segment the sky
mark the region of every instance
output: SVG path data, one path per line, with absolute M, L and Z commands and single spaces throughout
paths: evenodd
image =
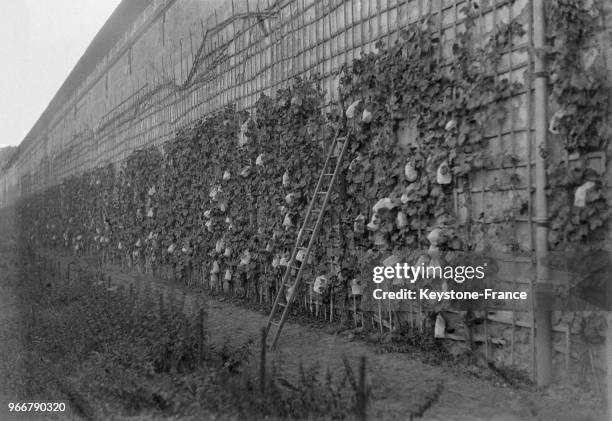
M 120 0 L 0 0 L 0 147 L 19 144 L 42 113 L 88 46 L 95 35 L 120 2 Z

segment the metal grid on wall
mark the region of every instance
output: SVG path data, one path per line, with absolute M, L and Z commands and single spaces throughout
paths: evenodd
M 192 50 L 185 58 L 182 44 L 161 63 L 166 78 L 146 77 L 144 84 L 109 113 L 107 119 L 116 119 L 105 126 L 102 137 L 96 142 L 102 147 L 98 156 L 98 163 L 121 160 L 134 148 L 152 144 L 158 145 L 172 136 L 175 130 L 226 104 L 235 103 L 248 110 L 262 93 L 269 95 L 287 85 L 295 76 L 316 72 L 321 75 L 331 103 L 336 97 L 338 81 L 335 73 L 344 62 L 349 62 L 363 52 L 372 51 L 377 40 L 390 43 L 396 39 L 401 28 L 430 16 L 436 24 L 443 43 L 442 54 L 448 53 L 462 26 L 464 1 L 330 1 L 293 0 L 282 2 L 275 7 L 237 9 L 234 1 L 230 16 L 224 21 L 215 16 L 215 29 L 202 33 L 204 58 L 193 84 L 183 89 L 178 88 L 189 76 L 188 68 L 198 61 Z M 493 154 L 511 154 L 517 158 L 512 165 L 502 165 L 490 171 L 483 171 L 472 178 L 468 191 L 458 190 L 455 195 L 455 207 L 464 220 L 470 215 L 476 219 L 481 215 L 489 231 L 485 237 L 493 239 L 506 238 L 507 243 L 498 242 L 490 246 L 501 251 L 532 251 L 532 186 L 531 163 L 533 154 L 531 132 L 532 101 L 529 58 L 526 52 L 531 32 L 530 2 L 526 1 L 499 1 L 482 6 L 477 25 L 482 39 L 495 28 L 516 18 L 524 25 L 527 34 L 506 52 L 498 69 L 498 77 L 524 83 L 525 87 L 520 94 L 509 100 L 510 116 L 502 126 L 493 125 L 487 133 Z M 500 281 L 512 283 L 512 289 L 530 290 L 532 281 L 530 259 L 512 259 L 500 260 Z M 526 326 L 533 324 L 530 313 L 512 313 L 511 321 Z M 263 27 L 260 20 L 236 18 L 253 12 L 267 14 Z M 517 207 L 517 202 L 524 202 L 528 209 L 526 215 L 506 214 Z M 137 107 L 140 111 L 139 117 L 131 118 L 124 116 Z M 503 181 L 514 177 L 520 182 L 503 186 Z M 515 349 L 511 346 L 509 360 L 515 363 Z M 525 362 L 525 355 L 516 356 Z M 170 74 L 172 83 L 166 81 Z
M 48 145 L 43 150 L 27 151 L 18 163 L 17 173 L 34 173 L 44 157 L 48 157 L 50 169 L 42 178 L 34 177 L 40 187 L 55 184 L 68 176 L 111 162 L 121 162 L 132 150 L 148 145 L 160 145 L 173 136 L 176 130 L 225 105 L 235 103 L 241 108 L 251 108 L 262 93 L 270 95 L 297 76 L 315 72 L 320 74 L 330 102 L 336 98 L 338 81 L 335 73 L 341 65 L 373 49 L 376 41 L 395 42 L 402 27 L 430 17 L 441 34 L 442 54 L 448 53 L 457 34 L 463 27 L 465 0 L 376 0 L 362 1 L 324 0 L 263 0 L 241 1 L 233 0 L 229 6 L 219 9 L 204 19 L 194 18 L 185 24 L 182 37 L 166 41 L 163 52 L 149 68 L 124 75 L 130 79 L 132 88 L 126 92 L 114 92 L 104 113 L 97 115 L 87 108 L 90 101 L 87 96 L 102 78 L 112 92 L 113 81 L 107 78 L 113 68 L 125 65 L 105 57 L 97 78 L 89 77 L 90 91 L 81 90 L 86 97 L 74 96 L 74 103 L 66 105 L 50 129 Z M 530 89 L 524 89 L 522 93 L 509 101 L 510 116 L 502 127 L 492 126 L 488 134 L 493 153 L 511 153 L 518 158 L 514 164 L 479 173 L 471 180 L 470 191 L 459 190 L 455 196 L 455 207 L 462 218 L 483 216 L 501 237 L 517 240 L 512 244 L 495 244 L 496 249 L 512 248 L 532 251 L 531 196 L 532 178 L 529 164 L 532 160 L 531 131 L 532 102 Z M 531 85 L 527 48 L 530 38 L 531 4 L 529 0 L 495 0 L 481 3 L 477 27 L 481 39 L 501 24 L 516 19 L 524 25 L 527 34 L 505 54 L 498 69 L 498 77 Z M 164 16 L 175 8 L 189 7 L 189 2 L 155 1 L 156 10 L 164 10 L 163 15 L 148 9 L 140 22 L 142 29 L 134 28 L 131 33 L 156 31 Z M 132 54 L 132 49 L 145 48 L 139 39 L 126 38 L 121 57 Z M 529 209 L 526 215 L 507 215 L 517 202 L 524 202 Z M 510 176 L 520 181 L 510 186 L 502 185 Z M 470 210 L 464 205 L 470 197 Z
M 147 72 L 140 85 L 98 120 L 92 148 L 85 154 L 71 154 L 68 174 L 76 168 L 85 168 L 122 160 L 134 149 L 148 145 L 159 145 L 170 138 L 178 128 L 188 125 L 204 115 L 227 104 L 235 103 L 244 108 L 251 108 L 262 93 L 269 94 L 286 85 L 296 76 L 316 72 L 321 74 L 331 102 L 336 97 L 338 79 L 335 74 L 341 64 L 372 50 L 376 41 L 393 42 L 401 28 L 430 15 L 442 35 L 443 51 L 448 51 L 462 25 L 465 1 L 439 0 L 394 1 L 390 0 L 340 1 L 288 0 L 273 5 L 269 2 L 233 2 L 224 20 L 215 13 L 211 18 L 194 23 L 188 32 L 189 36 L 175 41 L 174 47 L 158 62 L 160 73 Z M 508 219 L 502 208 L 512 209 L 517 201 L 523 201 L 530 207 L 531 172 L 527 170 L 532 154 L 530 146 L 531 90 L 525 89 L 522 94 L 510 100 L 511 115 L 502 127 L 492 127 L 488 134 L 494 153 L 511 153 L 519 158 L 516 164 L 481 173 L 474 178 L 470 192 L 459 191 L 456 196 L 458 213 L 464 216 L 486 214 L 491 219 Z M 530 4 L 527 0 L 483 3 L 477 29 L 483 36 L 501 24 L 516 18 L 526 25 L 527 35 L 505 55 L 499 68 L 499 76 L 530 86 L 527 47 L 529 38 Z M 511 246 L 531 251 L 531 223 L 528 215 L 512 219 L 519 222 L 514 228 L 518 243 Z M 500 184 L 511 176 L 521 182 L 510 187 Z M 462 209 L 467 193 L 471 194 L 472 210 Z
M 143 47 L 134 34 L 157 31 L 165 13 L 171 13 L 174 8 L 189 7 L 188 1 L 156 0 L 130 32 L 101 64 L 49 126 L 48 145 L 41 147 L 38 141 L 15 163 L 15 174 L 21 179 L 22 194 L 54 184 L 71 175 L 111 162 L 121 162 L 132 150 L 148 145 L 160 145 L 173 136 L 176 130 L 227 104 L 235 103 L 241 108 L 251 108 L 262 93 L 270 95 L 297 76 L 315 72 L 321 74 L 331 104 L 336 96 L 338 83 L 335 73 L 343 62 L 349 62 L 364 52 L 373 51 L 376 41 L 395 42 L 400 29 L 429 15 L 440 33 L 443 44 L 442 54 L 447 54 L 458 31 L 463 30 L 465 0 L 283 0 L 234 1 L 204 18 L 194 16 L 185 22 L 182 36 L 167 41 L 158 47 L 164 51 L 154 62 L 155 71 L 130 68 L 122 76 L 130 80 L 130 90 L 113 89 L 114 82 L 109 76 L 113 68 L 124 66 L 123 62 L 113 63 L 113 54 L 124 58 Z M 531 43 L 531 0 L 490 0 L 481 2 L 477 27 L 482 39 L 494 28 L 515 19 L 523 24 L 527 34 L 506 52 L 498 69 L 498 77 L 523 83 L 525 87 L 519 95 L 509 99 L 510 116 L 502 126 L 492 125 L 488 133 L 492 153 L 511 153 L 517 160 L 477 174 L 471 179 L 469 189 L 455 191 L 455 207 L 460 218 L 482 218 L 489 231 L 476 241 L 484 242 L 484 237 L 495 240 L 491 248 L 504 252 L 531 251 L 533 247 L 532 204 L 533 177 L 531 169 L 535 152 L 532 139 L 533 104 L 531 86 L 531 62 L 526 50 Z M 500 259 L 500 270 L 515 289 L 528 289 L 531 285 L 530 259 Z M 95 88 L 101 83 L 108 85 L 111 95 L 103 111 L 88 109 Z M 517 203 L 526 205 L 527 213 L 516 214 Z M 48 170 L 39 170 L 40 161 L 48 157 Z M 511 178 L 518 182 L 509 184 L 504 182 Z
M 89 91 L 82 90 L 84 97 L 75 96 L 72 105 L 66 104 L 50 129 L 48 146 L 25 152 L 18 163 L 18 173 L 34 173 L 44 157 L 49 157 L 51 169 L 38 183 L 41 187 L 54 184 L 69 176 L 106 163 L 123 161 L 132 150 L 148 145 L 160 145 L 173 136 L 176 130 L 192 123 L 204 115 L 231 103 L 247 109 L 253 106 L 261 94 L 271 95 L 297 76 L 315 72 L 321 75 L 330 103 L 336 98 L 338 83 L 336 72 L 342 64 L 373 50 L 377 41 L 393 43 L 403 27 L 429 16 L 442 37 L 442 54 L 448 54 L 458 31 L 463 29 L 465 0 L 323 0 L 264 0 L 234 1 L 203 19 L 196 17 L 185 23 L 182 37 L 165 41 L 163 51 L 146 69 L 124 69 L 124 77 L 131 81 L 131 89 L 112 94 L 107 109 L 99 116 L 87 108 L 92 101 L 87 96 L 102 81 L 113 92 L 112 71 L 128 62 L 132 49 L 147 48 L 139 39 L 124 38 L 125 47 L 114 65 L 107 56 L 103 61 L 108 67 L 100 66 L 98 78 L 88 77 Z M 460 218 L 482 217 L 498 235 L 489 238 L 508 238 L 508 244 L 494 244 L 497 249 L 532 250 L 531 196 L 532 178 L 529 164 L 532 160 L 531 136 L 532 94 L 526 87 L 521 94 L 509 100 L 511 113 L 503 126 L 493 125 L 488 132 L 493 153 L 510 153 L 517 157 L 514 164 L 479 173 L 471 181 L 469 191 L 458 190 L 455 196 L 455 207 Z M 498 69 L 498 77 L 530 85 L 530 62 L 527 52 L 531 31 L 531 2 L 527 0 L 482 1 L 476 27 L 481 40 L 502 23 L 518 20 L 526 30 L 526 35 L 506 52 Z M 134 27 L 132 34 L 153 32 L 174 8 L 189 7 L 189 3 L 166 0 L 153 3 L 163 14 L 148 9 L 145 14 L 151 19 L 140 19 L 141 29 Z M 529 209 L 525 215 L 508 215 L 518 202 L 524 202 Z M 503 182 L 512 177 L 519 182 L 509 186 Z M 469 196 L 471 205 L 469 210 L 465 204 Z

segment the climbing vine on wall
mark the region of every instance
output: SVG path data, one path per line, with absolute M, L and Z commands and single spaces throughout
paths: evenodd
M 512 39 L 523 34 L 522 26 L 514 21 L 498 29 L 483 47 L 475 47 L 472 31 L 474 27 L 475 11 L 467 9 L 466 32 L 459 34 L 452 47 L 451 58 L 440 55 L 439 39 L 429 30 L 415 25 L 401 32 L 401 41 L 391 46 L 377 45 L 378 52 L 371 53 L 344 68 L 341 79 L 342 93 L 356 108 L 348 112 L 356 129 L 357 142 L 352 146 L 350 163 L 347 168 L 348 200 L 346 208 L 355 220 L 355 225 L 366 220 L 375 244 L 383 248 L 420 248 L 432 244 L 431 238 L 426 239 L 426 234 L 437 231 L 436 245 L 448 250 L 471 250 L 474 246 L 470 240 L 470 220 L 459 225 L 452 204 L 452 189 L 461 186 L 470 187 L 470 174 L 490 165 L 491 158 L 487 152 L 487 135 L 506 119 L 506 101 L 521 90 L 521 85 L 496 76 L 496 66 Z M 378 209 L 370 209 L 381 197 L 389 200 Z M 363 228 L 354 232 L 362 236 L 367 234 Z
M 609 100 L 611 92 L 607 82 L 607 71 L 597 36 L 602 29 L 599 24 L 602 15 L 597 2 L 580 2 L 568 0 L 552 0 L 548 5 L 549 50 L 548 55 L 550 74 L 551 100 L 556 109 L 550 121 L 549 129 L 554 139 L 560 141 L 562 148 L 561 157 L 554 150 L 547 151 L 550 192 L 549 196 L 551 217 L 550 244 L 556 248 L 571 248 L 596 238 L 611 216 L 610 207 L 603 193 L 605 170 L 592 168 L 589 164 L 589 154 L 599 151 L 606 154 L 612 130 L 609 119 Z
M 358 258 L 348 244 L 388 251 L 429 248 L 471 251 L 475 250 L 473 214 L 459 222 L 453 204 L 453 191 L 463 188 L 468 202 L 474 173 L 493 167 L 487 141 L 508 116 L 507 103 L 524 88 L 497 74 L 498 64 L 515 39 L 525 32 L 517 21 L 496 28 L 488 39 L 476 42 L 473 35 L 477 10 L 467 8 L 464 32 L 459 33 L 449 53 L 442 54 L 439 36 L 431 25 L 414 25 L 404 29 L 398 41 L 388 47 L 379 42 L 376 50 L 342 67 L 340 79 L 342 114 L 335 108 L 326 115 L 323 92 L 316 77 L 297 80 L 271 97 L 262 96 L 250 114 L 229 106 L 180 131 L 161 150 L 152 148 L 136 151 L 119 167 L 108 166 L 65 180 L 63 184 L 22 202 L 23 226 L 30 242 L 101 255 L 103 259 L 126 262 L 149 271 L 163 265 L 173 266 L 176 277 L 189 281 L 195 270 L 210 287 L 239 290 L 246 294 L 255 285 L 256 293 L 267 297 L 287 261 L 332 139 L 339 130 L 350 129 L 351 143 L 321 238 L 329 238 L 339 233 L 344 248 L 340 253 L 317 247 L 314 274 L 327 270 L 323 265 L 334 256 L 344 268 L 354 271 Z M 601 88 L 602 80 L 574 78 L 581 70 L 569 70 L 575 45 L 589 38 L 577 30 L 552 43 L 554 97 L 565 113 L 557 119 L 559 133 L 568 152 L 580 154 L 603 146 L 607 135 L 601 95 L 592 95 Z M 553 233 L 589 221 L 587 232 L 601 225 L 606 216 L 599 204 L 604 200 L 591 192 L 587 202 L 596 204 L 597 220 L 580 207 L 578 221 L 573 208 L 554 203 Z M 558 30 L 576 12 L 568 2 L 555 2 Z M 551 176 L 551 186 L 565 189 L 585 181 L 586 169 L 575 182 Z M 581 115 L 579 125 L 572 120 Z

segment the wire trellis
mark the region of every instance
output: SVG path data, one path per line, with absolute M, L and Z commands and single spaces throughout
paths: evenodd
M 226 105 L 234 103 L 241 109 L 251 109 L 262 94 L 270 95 L 289 84 L 294 77 L 318 73 L 328 94 L 328 106 L 337 99 L 338 83 L 337 73 L 341 65 L 375 49 L 376 42 L 392 43 L 397 40 L 401 28 L 431 18 L 442 42 L 441 54 L 446 54 L 464 25 L 464 8 L 471 0 L 261 0 L 218 2 L 220 7 L 204 16 L 196 3 L 168 0 L 155 0 L 133 27 L 100 63 L 67 104 L 62 107 L 38 141 L 22 151 L 9 172 L 0 175 L 0 204 L 39 189 L 58 184 L 65 178 L 108 163 L 122 162 L 132 150 L 152 145 L 159 146 L 172 137 L 177 130 Z M 490 134 L 491 151 L 516 155 L 512 166 L 483 171 L 470 178 L 467 189 L 457 189 L 454 205 L 462 219 L 482 217 L 487 226 L 496 227 L 497 214 L 504 212 L 504 206 L 516 200 L 525 200 L 529 211 L 523 216 L 513 215 L 511 220 L 517 248 L 528 252 L 532 250 L 532 100 L 529 49 L 531 38 L 531 0 L 481 1 L 477 26 L 481 40 L 499 25 L 515 19 L 525 27 L 526 35 L 505 52 L 496 77 L 523 82 L 524 90 L 508 100 L 511 110 L 507 123 Z M 521 181 L 507 190 L 495 185 L 495 179 L 503 179 L 511 170 Z M 525 276 L 508 280 L 529 288 L 530 278 Z M 496 244 L 503 251 L 505 244 Z M 185 19 L 177 26 L 178 18 Z

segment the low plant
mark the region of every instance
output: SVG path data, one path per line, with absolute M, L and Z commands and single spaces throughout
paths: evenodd
M 174 416 L 183 419 L 200 419 L 211 414 L 227 419 L 248 418 L 298 419 L 337 418 L 352 419 L 361 399 L 351 382 L 352 373 L 336 379 L 316 368 L 302 369 L 295 380 L 280 374 L 280 367 L 275 367 L 266 373 L 264 389 L 251 361 L 256 347 L 251 339 L 238 347 L 227 343 L 217 347 L 208 343 L 207 330 L 200 312 L 193 314 L 186 313 L 181 304 L 169 300 L 148 288 L 140 290 L 112 285 L 103 277 L 73 268 L 70 282 L 63 276 L 51 276 L 41 284 L 40 277 L 49 276 L 50 264 L 34 254 L 19 273 L 18 288 L 21 308 L 28 309 L 26 313 L 0 327 L 0 336 L 16 347 L 25 346 L 23 351 L 15 349 L 15 357 L 1 362 L 0 369 L 11 376 L 3 376 L 2 389 L 23 399 L 41 398 L 68 401 L 71 408 L 85 419 L 145 415 L 152 418 Z

